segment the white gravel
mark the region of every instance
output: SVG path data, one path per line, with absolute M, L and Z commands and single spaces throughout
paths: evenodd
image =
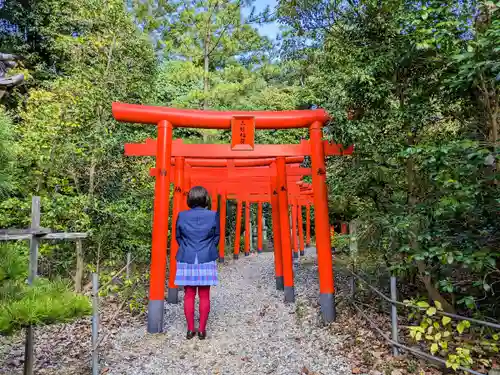
M 145 322 L 135 326 L 122 327 L 114 342 L 114 347 L 105 353 L 101 368 L 107 368 L 110 375 L 149 375 L 158 374 L 200 375 L 217 374 L 238 375 L 265 374 L 288 375 L 296 374 L 323 375 L 342 375 L 351 373 L 346 362 L 336 351 L 336 343 L 343 338 L 334 336 L 320 324 L 317 305 L 318 287 L 313 248 L 308 256 L 302 258 L 296 269 L 295 279 L 296 287 L 296 304 L 283 303 L 283 294 L 275 289 L 273 256 L 271 252 L 243 257 L 236 261 L 230 261 L 220 267 L 220 285 L 212 289 L 212 303 L 207 332 L 207 340 L 201 341 L 196 338 L 189 340 L 185 339 L 186 328 L 182 302 L 177 305 L 165 304 L 165 333 L 154 335 L 145 334 Z

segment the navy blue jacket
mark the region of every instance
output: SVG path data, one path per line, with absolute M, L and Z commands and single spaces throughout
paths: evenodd
M 180 212 L 177 218 L 176 227 L 176 239 L 179 245 L 176 260 L 183 263 L 194 264 L 197 255 L 198 263 L 207 263 L 218 259 L 218 252 L 217 248 L 220 236 L 220 228 L 219 213 L 198 207 L 189 210 Z

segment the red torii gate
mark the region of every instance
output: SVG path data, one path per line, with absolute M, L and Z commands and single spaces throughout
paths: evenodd
M 207 168 L 186 168 L 185 172 L 189 171 L 190 179 L 190 187 L 196 185 L 203 185 L 212 195 L 212 209 L 217 211 L 217 197 L 220 193 L 221 199 L 221 212 L 220 216 L 221 224 L 221 236 L 219 247 L 220 258 L 222 262 L 224 258 L 225 220 L 226 220 L 225 203 L 228 195 L 236 195 L 237 203 L 236 230 L 234 248 L 234 258 L 237 259 L 239 254 L 240 246 L 239 240 L 241 231 L 242 209 L 242 203 L 245 202 L 245 256 L 249 255 L 250 250 L 249 243 L 250 237 L 249 224 L 250 216 L 249 201 L 245 197 L 251 192 L 270 193 L 270 176 L 265 176 L 273 173 L 267 173 L 273 169 L 271 168 L 250 167 L 252 168 L 241 167 L 230 169 L 226 176 L 220 176 L 224 171 L 219 168 Z M 177 287 L 174 282 L 175 278 L 175 256 L 177 248 L 175 237 L 175 222 L 178 211 L 175 207 L 175 199 L 174 202 L 173 218 L 171 240 L 170 269 L 168 301 L 172 303 L 177 303 L 178 297 L 178 292 Z M 287 165 L 288 183 L 292 184 L 296 183 L 301 176 L 310 174 L 312 172 L 307 168 L 300 168 Z M 249 187 L 247 183 L 242 182 L 238 180 L 240 177 L 253 177 L 254 184 Z M 260 228 L 259 246 L 262 248 L 262 228 Z M 300 193 L 300 186 L 290 190 Z M 175 174 L 182 173 L 180 169 L 176 167 Z M 203 164 L 210 165 L 209 161 Z M 260 206 L 260 213 L 263 208 Z M 244 197 L 240 197 L 243 193 Z M 260 219 L 259 223 L 262 224 Z
M 260 190 L 262 196 L 270 195 L 270 189 L 269 180 L 258 176 L 264 170 L 257 170 L 254 174 L 254 180 L 258 180 L 258 184 L 265 180 L 267 184 L 256 186 L 255 182 L 250 188 L 245 182 L 224 181 L 224 185 L 221 188 L 226 195 L 230 191 L 234 191 L 233 195 L 238 196 L 237 208 L 235 242 L 234 256 L 236 260 L 239 254 L 242 213 L 242 204 L 245 200 L 245 220 L 246 224 L 245 239 L 245 255 L 249 255 L 249 222 L 250 216 L 249 203 L 251 194 Z M 292 251 L 283 250 L 280 246 L 281 241 L 277 241 L 275 248 L 275 270 L 276 286 L 278 290 L 293 290 L 294 286 Z M 286 176 L 288 189 L 287 195 L 293 199 L 302 192 L 307 192 L 311 189 L 308 185 L 293 176 L 299 177 L 310 174 L 311 170 L 307 168 L 287 168 L 292 176 Z M 201 184 L 209 189 L 215 189 L 220 185 L 223 180 L 210 174 L 192 185 Z M 285 234 L 290 243 L 290 233 L 281 232 L 279 229 L 274 232 L 275 239 Z M 294 293 L 285 294 L 285 301 L 294 302 Z M 273 229 L 279 226 L 280 219 L 273 217 Z M 273 215 L 276 211 L 280 217 L 279 205 L 275 203 L 273 207 Z M 283 210 L 288 218 L 288 205 Z M 211 183 L 205 180 L 210 177 L 212 177 Z M 221 223 L 221 228 L 225 226 Z M 169 288 L 169 292 L 173 291 Z
M 274 245 L 275 257 L 275 270 L 276 286 L 278 290 L 283 290 L 284 286 L 284 274 L 288 272 L 291 276 L 293 281 L 293 269 L 287 269 L 283 270 L 282 256 L 280 234 L 279 218 L 275 217 L 280 215 L 276 202 L 272 206 L 271 204 L 273 219 L 273 235 L 275 243 Z M 263 202 L 272 202 L 274 195 L 270 195 L 265 193 L 266 194 L 249 194 L 243 197 L 247 202 L 257 202 L 260 209 Z M 310 223 L 308 219 L 306 223 L 307 243 L 310 244 Z M 300 202 L 308 203 L 310 199 L 310 195 L 299 195 Z M 301 247 L 301 249 L 304 249 L 303 244 L 303 229 L 299 228 L 299 232 Z M 261 227 L 257 230 L 260 237 L 260 243 L 262 243 L 262 229 Z M 302 222 L 300 218 L 300 226 Z M 300 255 L 304 255 L 303 251 Z M 258 222 L 261 224 L 261 220 Z M 261 214 L 258 218 L 260 219 Z
M 166 264 L 166 244 L 168 232 L 169 192 L 171 156 L 202 158 L 209 154 L 212 158 L 225 159 L 276 158 L 278 191 L 274 190 L 277 194 L 282 206 L 288 208 L 285 156 L 310 156 L 312 165 L 312 180 L 314 192 L 315 219 L 321 311 L 325 321 L 329 322 L 335 320 L 334 281 L 332 255 L 330 250 L 328 208 L 327 201 L 325 155 L 342 155 L 352 153 L 352 148 L 344 151 L 340 145 L 330 144 L 322 140 L 322 126 L 329 118 L 324 110 L 302 110 L 275 112 L 258 111 L 254 112 L 243 111 L 227 112 L 192 110 L 183 110 L 161 107 L 116 103 L 112 104 L 113 117 L 119 121 L 152 124 L 157 125 L 158 133 L 156 144 L 156 174 L 153 222 L 150 291 L 148 310 L 148 333 L 163 332 L 163 322 L 164 284 Z M 232 145 L 198 145 L 194 148 L 172 140 L 173 127 L 183 127 L 217 129 L 232 129 L 233 138 Z M 297 145 L 253 145 L 254 129 L 280 129 L 309 127 L 310 141 L 303 141 Z M 280 210 L 280 223 L 282 227 L 281 246 L 283 251 L 291 252 L 288 210 Z M 285 299 L 294 294 L 293 279 L 291 287 L 285 276 Z
M 204 185 L 212 196 L 212 209 L 217 210 L 215 203 L 218 193 L 225 192 L 221 196 L 222 200 L 221 209 L 221 239 L 219 245 L 219 250 L 222 261 L 225 253 L 225 223 L 226 215 L 225 206 L 226 196 L 231 188 L 238 192 L 248 190 L 248 184 L 238 185 L 242 182 L 232 181 L 238 178 L 253 177 L 254 183 L 249 191 L 255 192 L 260 189 L 264 192 L 269 189 L 268 185 L 270 176 L 276 176 L 277 171 L 274 158 L 234 160 L 208 159 L 187 159 L 183 157 L 172 157 L 171 161 L 174 168 L 174 173 L 170 175 L 170 181 L 175 183 L 174 196 L 174 205 L 172 218 L 169 287 L 167 299 L 168 303 L 178 303 L 178 289 L 174 282 L 175 278 L 176 264 L 175 256 L 177 252 L 178 245 L 175 239 L 177 213 L 183 209 L 187 209 L 185 195 L 191 186 L 198 185 Z M 294 176 L 299 177 L 311 174 L 311 168 L 300 168 L 298 164 L 304 160 L 303 156 L 285 158 L 287 178 L 292 185 L 290 190 L 299 193 L 299 188 L 294 184 L 299 182 Z M 156 140 L 147 139 L 145 144 L 125 144 L 125 155 L 130 156 L 154 156 Z M 238 199 L 235 237 L 239 239 L 241 231 L 241 221 L 242 201 Z M 245 238 L 245 255 L 249 255 L 249 231 L 247 227 Z M 235 241 L 234 259 L 238 258 L 240 246 L 239 241 Z M 277 277 L 277 288 L 283 290 L 283 275 Z M 245 211 L 247 222 L 248 222 L 250 212 L 247 203 Z M 150 175 L 157 176 L 156 168 L 151 168 Z M 288 300 L 293 302 L 294 295 L 289 295 Z M 173 140 L 179 144 L 183 144 L 181 140 Z M 256 182 L 265 184 L 256 186 Z M 195 144 L 188 147 L 197 147 Z M 294 271 L 290 270 L 290 275 Z

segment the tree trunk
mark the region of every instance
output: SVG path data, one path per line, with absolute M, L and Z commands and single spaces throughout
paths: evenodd
M 486 131 L 488 143 L 491 145 L 491 149 L 496 161 L 492 166 L 497 173 L 500 169 L 500 161 L 497 157 L 497 152 L 499 144 L 499 124 L 500 104 L 498 101 L 499 94 L 496 89 L 494 84 L 490 84 L 481 73 L 478 87 L 480 94 L 479 101 L 482 105 L 486 114 Z M 498 184 L 498 182 L 495 178 L 494 184 Z
M 417 265 L 419 273 L 419 278 L 423 283 L 425 287 L 430 298 L 434 301 L 440 302 L 445 312 L 452 313 L 456 313 L 454 308 L 440 293 L 434 286 L 432 282 L 431 276 L 426 272 L 426 264 L 422 261 L 417 261 Z
M 83 254 L 82 241 L 77 239 L 76 244 L 76 261 L 75 282 L 75 291 L 77 292 L 81 292 L 82 290 L 82 283 L 84 271 L 84 258 Z
M 210 32 L 210 28 L 208 25 L 207 27 L 204 44 L 204 96 L 203 109 L 206 110 L 208 109 L 208 103 L 209 81 L 209 48 Z
M 93 201 L 94 192 L 95 188 L 95 171 L 97 162 L 96 160 L 96 156 L 92 155 L 90 167 L 89 172 L 89 188 L 88 192 L 89 202 Z

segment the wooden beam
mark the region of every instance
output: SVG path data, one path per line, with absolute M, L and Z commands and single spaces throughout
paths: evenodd
M 81 239 L 77 239 L 76 242 L 76 260 L 75 283 L 75 291 L 79 293 L 80 292 L 82 291 L 82 284 L 84 272 L 84 259 L 82 243 Z
M 47 233 L 45 234 L 39 234 L 41 235 L 33 234 L 0 234 L 0 241 L 21 240 L 29 240 L 33 237 L 37 237 L 40 240 L 74 240 L 83 239 L 88 237 L 88 233 Z
M 248 159 L 263 158 L 286 157 L 311 156 L 311 150 L 310 142 L 306 140 L 302 140 L 299 144 L 256 144 L 253 151 L 235 151 L 231 150 L 231 145 L 225 144 L 187 144 L 183 143 L 182 139 L 175 139 L 172 143 L 172 156 L 182 156 L 188 158 L 200 158 L 205 159 L 209 158 L 216 159 Z M 129 143 L 124 145 L 125 153 L 126 156 L 156 156 L 156 139 L 146 139 L 145 143 Z M 325 156 L 341 156 L 353 154 L 353 145 L 346 148 L 342 145 L 323 141 L 323 144 Z
M 7 235 L 21 235 L 25 234 L 38 236 L 47 234 L 52 232 L 53 231 L 49 228 L 44 228 L 39 227 L 39 228 L 16 229 L 0 229 L 0 236 Z

